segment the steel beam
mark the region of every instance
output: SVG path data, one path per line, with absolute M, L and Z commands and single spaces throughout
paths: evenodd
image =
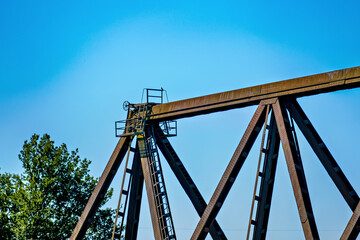
M 149 207 L 151 216 L 154 234 L 154 236 L 156 240 L 162 240 L 161 233 L 160 225 L 159 221 L 160 221 L 157 215 L 157 206 L 155 200 L 155 196 L 153 190 L 153 186 L 151 178 L 152 178 L 149 165 L 148 154 L 146 153 L 146 135 L 144 134 L 145 136 L 139 135 L 137 139 L 140 152 L 140 156 L 145 185 L 148 198 Z
M 304 135 L 307 140 L 329 175 L 344 198 L 348 204 L 350 208 L 354 211 L 359 201 L 359 197 L 358 195 L 346 177 L 321 138 L 300 106 L 295 99 L 288 102 L 287 107 L 291 115 Z
M 264 123 L 265 117 L 265 105 L 259 105 L 246 130 L 230 161 L 230 162 L 224 173 L 201 218 L 191 238 L 193 240 L 197 240 L 204 239 L 209 231 L 209 227 L 214 220 L 225 200 L 246 158 L 262 127 Z
M 128 149 L 128 147 L 131 143 L 131 137 L 126 137 L 124 138 L 120 138 L 111 157 L 91 196 L 87 203 L 87 204 L 70 238 L 72 240 L 78 240 L 83 238 L 94 214 L 99 207 L 121 163 Z
M 340 70 L 287 80 L 235 90 L 204 96 L 178 101 L 153 106 L 150 120 L 162 121 L 172 119 L 176 119 L 194 116 L 243 107 L 259 104 L 260 101 L 271 98 L 287 96 L 300 97 L 335 91 L 340 90 L 360 87 L 360 66 Z
M 163 104 L 153 106 L 149 119 L 150 123 L 195 116 L 205 114 L 260 104 L 255 115 L 238 147 L 213 196 L 205 210 L 195 231 L 192 239 L 203 239 L 216 216 L 232 185 L 245 159 L 246 155 L 258 133 L 257 128 L 264 123 L 260 121 L 264 114 L 264 108 L 260 103 L 271 99 L 284 97 L 295 98 L 329 92 L 360 87 L 360 67 L 354 67 L 345 69 L 272 83 L 220 93 Z M 307 238 L 317 238 L 317 232 L 315 222 L 313 218 L 311 206 L 301 162 L 294 152 L 292 136 L 289 126 L 285 106 L 276 102 L 273 106 L 279 131 L 285 154 L 304 230 Z M 303 133 L 348 204 L 355 214 L 359 211 L 357 206 L 359 198 L 317 133 L 297 103 L 293 102 L 289 104 L 288 108 Z M 123 137 L 119 141 L 82 214 L 72 234 L 70 239 L 82 239 L 90 223 L 91 219 L 100 205 L 131 141 L 131 137 Z
M 268 137 L 267 142 L 263 168 L 261 175 L 261 181 L 259 194 L 259 198 L 258 202 L 257 207 L 253 237 L 254 240 L 264 240 L 266 237 L 268 222 L 270 211 L 273 189 L 274 185 L 277 162 L 278 158 L 278 154 L 280 143 L 280 139 L 279 135 L 275 121 L 274 114 L 272 114 L 270 121 Z
M 178 180 L 185 192 L 188 196 L 198 214 L 201 217 L 207 205 L 201 194 L 178 156 L 167 138 L 164 134 L 159 125 L 154 125 L 155 134 L 156 142 L 158 146 Z M 224 233 L 215 219 L 210 226 L 210 233 L 213 239 L 218 240 L 227 239 Z
M 319 239 L 319 235 L 318 233 L 312 208 L 308 189 L 306 181 L 302 163 L 300 158 L 296 151 L 294 138 L 291 131 L 290 122 L 285 106 L 282 102 L 277 101 L 273 106 L 273 110 L 275 117 L 283 149 L 285 156 L 292 185 L 299 213 L 300 218 L 302 225 L 305 237 L 307 240 L 314 239 Z
M 340 239 L 341 240 L 356 240 L 360 230 L 359 218 L 360 220 L 360 200 L 356 208 L 353 213 L 353 214 L 344 231 Z
M 140 213 L 141 203 L 143 188 L 144 179 L 141 166 L 139 149 L 140 148 L 136 147 L 135 154 L 132 166 L 132 179 L 130 189 L 129 202 L 127 218 L 126 223 L 125 240 L 133 240 L 137 238 L 138 227 L 139 223 L 139 217 Z

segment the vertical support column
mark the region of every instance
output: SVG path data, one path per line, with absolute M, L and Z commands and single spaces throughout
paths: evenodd
M 128 212 L 126 223 L 125 240 L 133 240 L 137 238 L 138 227 L 139 223 L 139 219 L 141 204 L 142 195 L 144 179 L 141 166 L 139 149 L 137 145 L 136 148 L 132 168 L 132 178 L 130 190 Z
M 291 131 L 290 122 L 284 105 L 279 99 L 273 106 L 273 110 L 275 117 L 287 164 L 298 209 L 300 218 L 305 236 L 306 240 L 313 239 L 319 239 L 319 236 L 311 204 L 309 193 L 301 160 L 297 154 L 295 146 L 295 142 Z
M 144 178 L 146 190 L 148 198 L 149 206 L 152 222 L 155 240 L 161 240 L 161 233 L 159 220 L 157 214 L 157 206 L 155 200 L 155 196 L 153 190 L 153 184 L 152 184 L 150 168 L 148 159 L 148 155 L 146 152 L 146 140 L 143 135 L 138 135 L 138 143 L 140 154 L 140 159 L 142 167 L 142 170 Z
M 72 240 L 77 240 L 83 238 L 90 224 L 91 219 L 100 205 L 113 179 L 127 151 L 128 147 L 131 143 L 131 137 L 121 137 L 111 157 L 91 196 L 70 238 Z
M 164 180 L 158 152 L 153 131 L 153 125 L 147 125 L 145 129 L 143 137 L 138 136 L 138 143 L 143 173 L 146 187 L 153 225 L 155 238 L 165 240 L 176 239 L 175 231 L 168 199 Z
M 223 175 L 202 216 L 191 238 L 193 240 L 200 240 L 204 239 L 209 231 L 209 227 L 216 217 L 234 182 L 244 162 L 264 123 L 265 117 L 264 105 L 260 104 L 257 109 L 246 130 L 235 152 L 230 161 L 230 162 Z
M 264 162 L 263 169 L 261 173 L 261 181 L 260 190 L 258 198 L 258 202 L 253 237 L 254 240 L 265 239 L 266 237 L 269 216 L 275 177 L 276 168 L 277 164 L 279 147 L 280 143 L 280 139 L 279 135 L 275 121 L 274 114 L 272 114 L 270 121 L 268 137 L 265 150 L 266 149 Z
M 271 111 L 270 105 L 267 105 L 265 119 L 261 141 L 258 164 L 256 174 L 254 188 L 252 201 L 251 205 L 250 212 L 248 227 L 247 231 L 246 240 L 249 240 L 251 229 L 251 225 L 253 225 L 256 223 L 253 219 L 253 213 L 255 204 L 256 203 L 254 202 L 259 200 L 257 194 L 258 181 L 261 175 L 260 169 L 263 157 L 264 150 L 264 145 L 266 133 L 268 129 L 268 119 L 270 115 L 270 111 Z

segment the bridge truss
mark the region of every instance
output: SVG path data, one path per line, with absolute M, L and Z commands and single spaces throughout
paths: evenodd
M 204 239 L 209 233 L 213 239 L 227 239 L 216 218 L 258 135 L 262 132 L 261 151 L 256 181 L 259 181 L 259 191 L 254 190 L 251 213 L 255 210 L 254 216 L 250 216 L 247 239 L 252 228 L 252 239 L 265 239 L 266 236 L 280 144 L 282 145 L 304 235 L 306 239 L 320 239 L 311 203 L 295 129 L 295 122 L 353 213 L 340 239 L 356 239 L 360 230 L 360 206 L 359 197 L 307 116 L 297 101 L 301 97 L 347 89 L 360 87 L 360 66 L 331 72 L 314 75 L 220 93 L 173 102 L 157 104 L 149 100 L 149 93 L 145 104 L 127 104 L 128 114 L 123 132 L 119 133 L 120 139 L 72 234 L 71 239 L 82 239 L 94 214 L 104 197 L 119 167 L 126 155 L 124 178 L 120 197 L 125 201 L 127 213 L 118 210 L 117 217 L 122 218 L 121 223 L 125 230 L 122 234 L 125 239 L 136 239 L 138 227 L 143 185 L 145 184 L 151 215 L 155 239 L 176 239 L 175 228 L 173 223 L 158 151 L 160 150 L 200 217 L 199 221 L 191 238 L 193 240 Z M 176 128 L 174 120 L 244 107 L 257 105 L 257 108 L 246 130 L 216 188 L 209 202 L 205 201 L 168 139 Z M 132 166 L 128 168 L 129 153 L 134 152 Z M 113 238 L 120 239 L 121 233 L 117 233 L 114 227 Z M 136 147 L 132 148 L 130 143 L 136 140 Z M 127 184 L 123 184 L 127 175 Z

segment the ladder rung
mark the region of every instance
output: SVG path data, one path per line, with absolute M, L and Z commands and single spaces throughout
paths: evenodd
M 124 195 L 128 195 L 128 190 L 122 190 L 122 194 Z
M 131 174 L 132 173 L 132 169 L 127 168 L 126 171 L 126 172 Z
M 165 192 L 161 192 L 157 195 L 159 196 L 160 196 L 160 197 L 165 195 Z
M 261 198 L 259 196 L 255 196 L 255 200 L 258 201 L 260 201 Z
M 120 212 L 119 210 L 118 214 L 119 216 L 124 217 L 125 213 L 124 212 Z
M 163 180 L 158 150 L 157 147 L 154 136 L 149 136 L 147 140 L 145 145 L 146 155 L 149 167 L 149 173 L 151 180 L 151 186 L 153 193 L 155 209 L 154 209 L 157 213 L 160 225 L 160 229 L 163 239 L 176 239 L 173 229 L 170 210 L 165 187 Z M 183 168 L 182 164 L 178 159 L 175 152 L 171 148 L 171 146 L 167 139 L 162 137 L 163 133 L 161 129 L 154 128 L 155 134 L 158 133 L 162 139 L 162 143 L 169 149 L 168 153 L 175 161 L 180 171 L 184 171 L 181 169 Z
M 251 224 L 254 225 L 256 225 L 256 221 L 252 220 L 251 219 Z

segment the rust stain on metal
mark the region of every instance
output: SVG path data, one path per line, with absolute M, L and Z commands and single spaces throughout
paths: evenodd
M 262 100 L 276 97 L 289 96 L 299 97 L 312 95 L 339 90 L 360 87 L 360 66 L 351 68 L 303 77 L 256 86 L 235 90 L 209 95 L 157 105 L 153 107 L 150 119 L 158 121 L 169 119 L 176 119 L 214 112 L 243 107 L 257 104 Z
M 163 121 L 195 116 L 254 105 L 259 105 L 257 109 L 207 206 L 205 202 L 201 205 L 201 218 L 191 238 L 195 240 L 204 239 L 215 223 L 215 219 L 227 196 L 259 132 L 265 121 L 265 106 L 272 106 L 272 113 L 276 123 L 278 141 L 281 141 L 304 233 L 306 239 L 315 239 L 319 238 L 298 146 L 294 146 L 297 142 L 293 123 L 289 125 L 289 118 L 287 111 L 294 115 L 290 120 L 295 119 L 308 141 L 312 146 L 328 173 L 353 211 L 353 214 L 343 234 L 341 239 L 355 239 L 359 233 L 360 225 L 360 208 L 359 197 L 348 181 L 327 149 L 299 106 L 293 100 L 300 97 L 335 91 L 360 87 L 360 66 L 351 68 L 303 77 L 251 87 L 204 96 L 163 104 L 151 105 L 151 110 L 141 110 L 141 106 L 147 104 L 140 104 L 134 105 L 135 110 L 138 106 L 139 113 L 146 113 L 143 117 L 150 126 Z M 129 136 L 135 134 L 124 131 L 105 169 L 86 206 L 74 230 L 70 239 L 83 239 L 92 217 L 102 201 L 109 186 L 132 140 Z M 144 179 L 150 207 L 155 237 L 157 239 L 161 239 L 161 230 L 158 223 L 162 217 L 156 216 L 155 194 L 151 192 L 151 179 L 146 155 L 138 158 L 142 166 Z M 139 145 L 144 144 L 144 140 L 139 137 L 138 141 Z M 186 179 L 187 188 L 191 188 L 191 183 Z M 130 115 L 130 109 L 128 119 L 134 119 Z

